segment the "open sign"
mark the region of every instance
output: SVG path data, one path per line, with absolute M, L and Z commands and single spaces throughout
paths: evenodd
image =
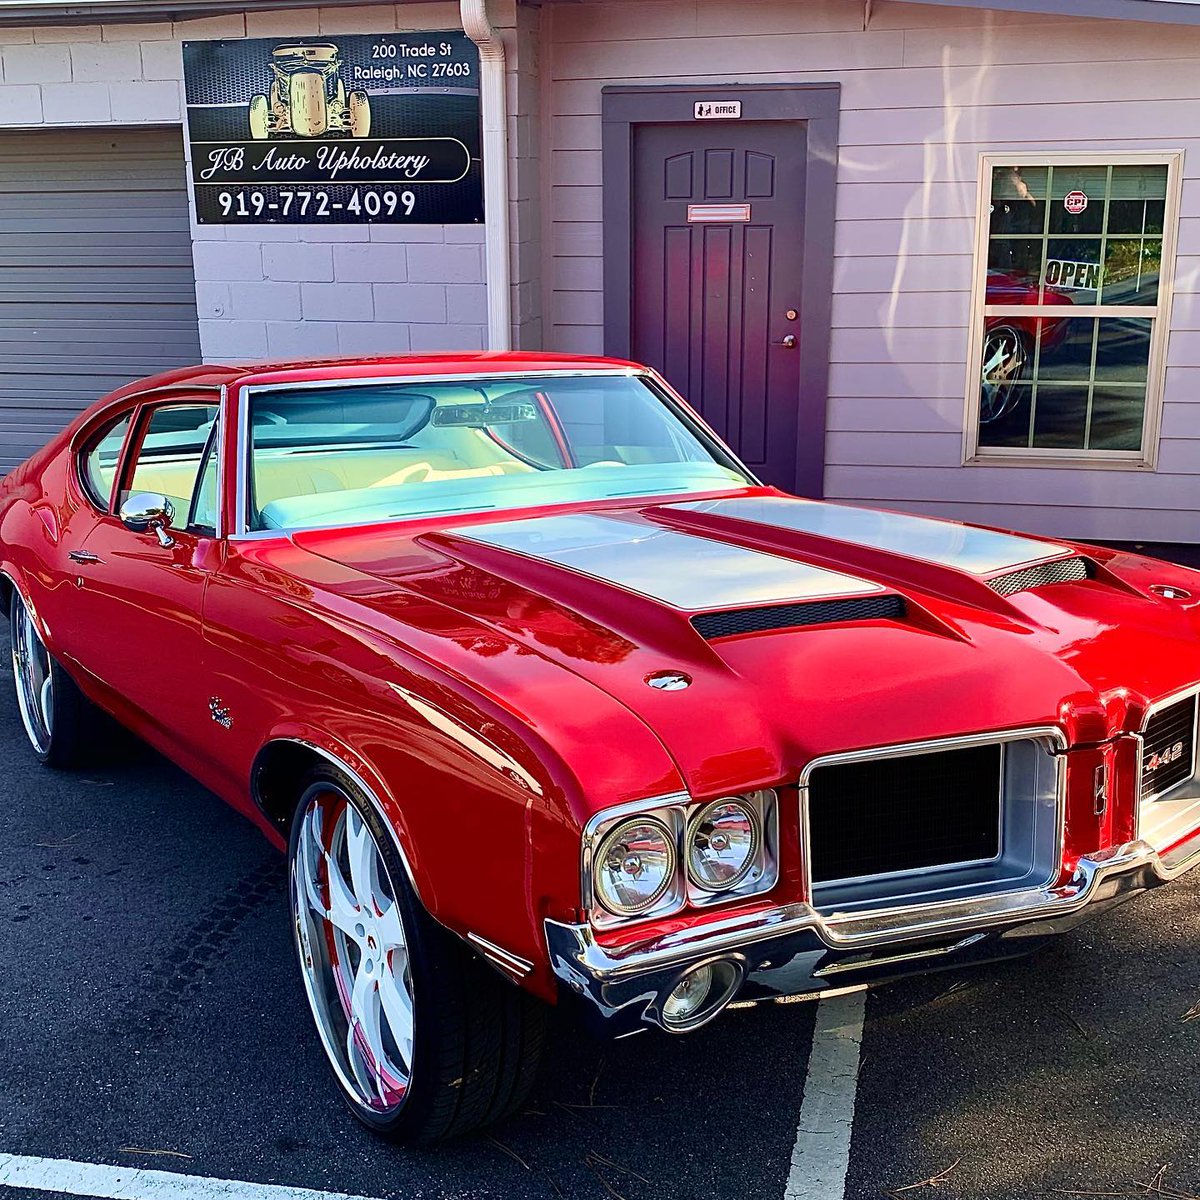
M 1044 279 L 1045 284 L 1052 287 L 1083 290 L 1095 290 L 1099 288 L 1101 275 L 1100 264 L 1094 263 L 1049 259 L 1046 264 Z

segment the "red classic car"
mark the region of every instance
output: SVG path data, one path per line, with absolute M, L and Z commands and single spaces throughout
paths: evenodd
M 250 817 L 289 857 L 289 890 L 301 979 L 337 1083 L 356 1115 L 378 1131 L 421 1142 L 463 1132 L 513 1110 L 534 1076 L 546 1003 L 568 1003 L 608 1032 L 695 1030 L 726 1007 L 1019 953 L 1116 901 L 1176 877 L 1200 859 L 1197 698 L 1200 693 L 1200 574 L 1133 555 L 909 515 L 801 500 L 760 485 L 655 372 L 614 360 L 510 354 L 184 369 L 118 390 L 0 484 L 0 561 L 21 716 L 35 754 L 52 768 L 80 762 L 110 714 Z

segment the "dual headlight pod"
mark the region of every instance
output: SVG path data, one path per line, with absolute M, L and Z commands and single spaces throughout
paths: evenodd
M 603 925 L 638 917 L 667 915 L 688 903 L 702 905 L 759 893 L 773 886 L 777 877 L 777 816 L 774 792 L 757 792 L 746 795 L 725 797 L 698 808 L 672 804 L 624 815 L 627 810 L 601 815 L 589 829 L 585 884 L 592 898 L 593 918 Z

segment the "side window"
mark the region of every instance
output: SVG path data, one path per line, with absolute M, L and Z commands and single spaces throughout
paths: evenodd
M 108 512 L 121 453 L 132 416 L 128 414 L 111 425 L 96 437 L 80 457 L 80 475 L 86 492 L 96 507 Z
M 219 410 L 216 404 L 188 403 L 154 408 L 144 429 L 133 466 L 126 479 L 120 497 L 121 504 L 132 495 L 146 493 L 165 496 L 174 505 L 177 525 L 182 527 L 188 520 L 204 457 Z

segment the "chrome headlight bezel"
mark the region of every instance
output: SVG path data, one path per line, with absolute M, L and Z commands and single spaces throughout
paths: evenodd
M 669 915 L 680 910 L 687 901 L 680 856 L 685 826 L 685 795 L 672 795 L 644 803 L 638 802 L 617 806 L 597 814 L 588 823 L 584 832 L 582 874 L 582 900 L 592 922 L 596 927 L 608 927 Z M 621 827 L 635 820 L 651 821 L 660 825 L 667 831 L 674 853 L 673 870 L 670 883 L 654 902 L 636 913 L 624 914 L 608 910 L 598 898 L 595 875 L 600 868 L 600 852 L 609 838 Z
M 696 804 L 684 792 L 616 806 L 596 814 L 586 825 L 583 836 L 581 899 L 588 918 L 596 928 L 607 928 L 674 915 L 686 906 L 698 907 L 733 903 L 771 890 L 779 879 L 778 797 L 772 789 L 734 794 Z M 625 914 L 611 911 L 600 902 L 596 879 L 603 845 L 618 828 L 635 819 L 655 821 L 671 834 L 675 853 L 673 880 L 652 903 L 638 912 Z M 689 877 L 688 866 L 691 833 L 698 819 L 715 805 L 734 800 L 749 807 L 757 816 L 760 834 L 752 867 L 733 884 L 715 890 L 698 885 Z
M 698 883 L 688 872 L 688 903 L 697 907 L 733 902 L 767 892 L 776 885 L 779 875 L 778 797 L 772 789 L 766 789 L 753 792 L 728 795 L 699 808 L 689 823 L 685 848 L 685 862 L 690 862 L 691 834 L 706 812 L 717 805 L 734 801 L 746 806 L 757 818 L 759 835 L 751 864 L 742 876 L 730 884 L 715 888 Z
M 734 890 L 750 876 L 761 863 L 761 854 L 763 843 L 763 821 L 761 807 L 752 800 L 741 796 L 726 796 L 710 802 L 694 813 L 688 823 L 685 845 L 685 865 L 690 887 L 702 892 L 721 893 Z M 695 868 L 695 853 L 699 839 L 706 836 L 702 830 L 706 820 L 720 811 L 730 809 L 740 810 L 745 814 L 750 835 L 750 847 L 744 863 L 725 881 L 718 883 L 706 882 Z

